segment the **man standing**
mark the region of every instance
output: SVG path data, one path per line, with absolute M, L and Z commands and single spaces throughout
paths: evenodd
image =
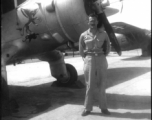
M 84 60 L 84 73 L 86 85 L 86 93 L 84 105 L 85 108 L 83 112 L 82 111 L 82 116 L 85 116 L 89 114 L 92 110 L 93 106 L 93 101 L 95 97 L 98 101 L 100 110 L 101 109 L 102 114 L 110 115 L 110 113 L 107 108 L 107 104 L 105 92 L 105 84 L 107 77 L 107 70 L 108 66 L 106 58 L 106 55 L 109 53 L 110 49 L 110 44 L 108 36 L 106 32 L 100 29 L 100 30 L 97 28 L 98 20 L 96 15 L 95 14 L 91 14 L 89 15 L 89 19 L 88 26 L 89 24 L 89 29 L 82 33 L 79 39 L 79 48 L 80 54 Z

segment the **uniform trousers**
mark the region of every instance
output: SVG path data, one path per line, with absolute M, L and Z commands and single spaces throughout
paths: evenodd
M 102 109 L 107 109 L 107 103 L 105 91 L 105 84 L 107 77 L 107 71 L 108 65 L 107 60 L 104 54 L 102 54 L 98 56 L 91 55 L 87 55 L 84 60 L 84 74 L 86 86 L 86 90 L 85 101 L 84 105 L 86 110 L 91 111 L 92 111 L 93 105 L 95 99 L 97 100 L 99 104 L 99 108 Z

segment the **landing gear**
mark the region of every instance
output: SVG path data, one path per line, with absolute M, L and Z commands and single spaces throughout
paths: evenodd
M 151 44 L 149 44 L 147 48 L 142 48 L 142 55 L 140 56 L 144 57 L 148 57 L 151 56 Z
M 58 85 L 61 86 L 71 86 L 76 81 L 78 77 L 76 69 L 71 65 L 70 64 L 66 64 L 64 60 L 64 56 L 63 55 L 60 51 L 55 50 L 48 53 L 42 55 L 44 56 L 39 56 L 39 59 L 45 61 L 47 61 L 49 63 L 51 75 L 55 78 L 56 78 L 57 82 Z
M 57 78 L 57 84 L 60 86 L 70 86 L 76 82 L 77 81 L 77 77 L 78 77 L 76 69 L 71 65 L 70 64 L 66 64 L 66 67 L 68 76 L 66 77 L 61 78 Z

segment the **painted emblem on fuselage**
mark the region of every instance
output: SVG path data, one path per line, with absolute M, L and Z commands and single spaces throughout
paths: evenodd
M 17 30 L 20 30 L 21 32 L 22 37 L 26 31 L 26 34 L 29 34 L 33 32 L 30 30 L 30 24 L 36 25 L 37 27 L 38 24 L 36 22 L 37 19 L 40 23 L 40 18 L 36 17 L 36 15 L 39 9 L 39 5 L 35 3 L 37 6 L 36 8 L 19 8 L 17 12 L 21 12 L 23 16 L 27 18 L 28 20 L 24 25 L 23 27 L 18 27 L 20 26 L 21 22 L 21 19 L 20 21 L 21 17 L 20 19 L 18 15 L 17 16 L 17 26 L 18 26 Z

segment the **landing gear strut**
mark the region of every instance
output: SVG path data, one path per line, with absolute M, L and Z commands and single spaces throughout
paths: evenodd
M 53 51 L 52 51 L 46 54 L 42 54 L 44 55 L 38 58 L 41 60 L 46 61 L 49 63 L 51 75 L 55 78 L 57 79 L 57 84 L 60 86 L 70 86 L 74 83 L 75 83 L 78 77 L 76 69 L 71 65 L 69 64 L 65 64 L 64 57 L 62 53 L 59 51 L 55 50 Z

